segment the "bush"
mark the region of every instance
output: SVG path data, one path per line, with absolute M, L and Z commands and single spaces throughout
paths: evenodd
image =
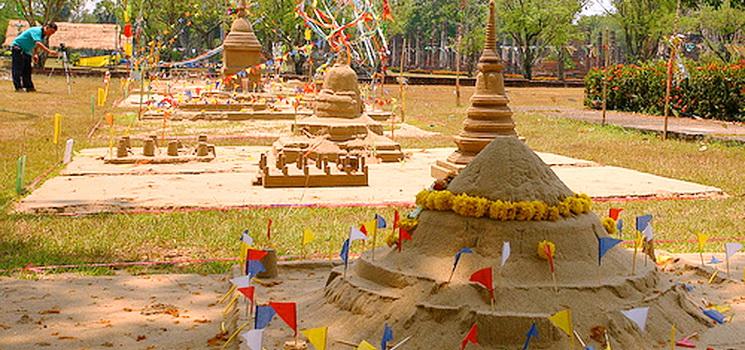
M 688 77 L 677 83 L 673 82 L 670 104 L 672 114 L 693 117 L 731 121 L 745 121 L 745 60 L 735 64 L 727 65 L 710 64 L 705 66 L 687 65 Z M 639 65 L 617 65 L 604 70 L 594 68 L 585 76 L 585 106 L 598 109 L 602 107 L 602 81 L 607 72 L 608 90 L 607 109 L 652 114 L 663 114 L 664 107 L 666 72 L 666 61 L 652 61 Z

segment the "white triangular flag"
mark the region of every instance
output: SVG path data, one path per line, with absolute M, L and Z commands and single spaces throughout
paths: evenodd
M 737 252 L 743 248 L 743 245 L 739 243 L 735 242 L 733 243 L 727 243 L 725 244 L 726 258 L 728 259 L 732 256 L 736 254 Z
M 649 309 L 649 307 L 641 307 L 625 311 L 621 311 L 624 315 L 631 320 L 643 331 L 645 330 Z
M 367 237 L 363 232 L 356 228 L 352 226 L 350 229 L 350 237 L 349 235 L 350 242 L 352 242 L 356 240 L 367 240 Z
M 510 242 L 506 241 L 503 244 L 501 260 L 501 266 L 503 267 L 506 263 L 511 253 L 511 251 Z
M 245 342 L 247 346 L 250 350 L 262 350 L 263 329 L 253 329 L 241 334 L 241 336 Z
M 650 222 L 644 229 L 642 232 L 645 238 L 645 242 L 646 240 L 648 242 L 653 240 L 654 234 L 653 230 L 652 225 Z
M 239 277 L 233 278 L 229 281 L 237 288 L 245 288 L 249 286 L 250 286 L 250 276 L 243 276 Z
M 241 241 L 249 246 L 253 246 L 254 244 L 253 238 L 250 235 L 248 230 L 244 230 L 241 236 Z

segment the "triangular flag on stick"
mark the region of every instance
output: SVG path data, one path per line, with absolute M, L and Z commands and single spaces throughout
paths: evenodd
M 358 344 L 357 350 L 377 350 L 373 345 L 368 342 L 364 340 L 362 340 L 359 345 Z
M 551 323 L 573 339 L 574 335 L 573 334 L 573 328 L 572 321 L 571 310 L 568 309 L 557 312 L 548 318 Z
M 726 258 L 728 259 L 733 256 L 739 251 L 743 248 L 742 244 L 735 242 L 733 243 L 727 243 L 725 244 L 725 248 Z
M 296 303 L 292 302 L 270 302 L 269 304 L 275 311 L 280 318 L 297 334 Z
M 399 252 L 403 251 L 402 250 L 403 245 L 403 241 L 408 240 L 412 240 L 412 236 L 409 233 L 409 232 L 402 228 L 400 228 L 399 231 L 398 247 L 397 247 Z
M 697 236 L 698 247 L 698 251 L 701 253 L 703 253 L 705 245 L 707 242 L 709 238 L 709 235 L 701 233 L 698 233 Z
M 467 344 L 470 343 L 478 345 L 478 328 L 477 324 L 474 324 L 469 331 L 462 341 L 461 343 L 460 350 L 464 350 Z
M 490 298 L 493 302 L 494 298 L 493 273 L 491 266 L 477 271 L 470 276 L 469 281 L 474 282 L 480 284 L 488 290 L 490 295 Z
M 325 350 L 327 346 L 328 327 L 320 327 L 318 328 L 309 329 L 305 330 L 301 330 L 301 332 L 308 340 L 313 346 L 317 350 Z
M 315 235 L 310 229 L 306 228 L 305 228 L 303 233 L 303 237 L 302 242 L 303 246 L 307 245 L 315 239 Z
M 252 329 L 240 335 L 245 340 L 245 343 L 250 350 L 262 350 L 263 329 Z
M 622 240 L 609 237 L 598 237 L 599 248 L 599 252 L 598 261 L 600 267 L 603 256 L 611 249 L 617 245 L 623 242 Z
M 350 227 L 350 233 L 349 238 L 350 242 L 352 242 L 356 240 L 367 240 L 367 235 L 364 234 L 361 230 L 354 227 Z
M 620 216 L 620 213 L 625 209 L 619 208 L 610 208 L 609 211 L 609 217 L 613 219 L 614 221 L 618 221 Z
M 649 307 L 641 307 L 635 308 L 630 310 L 622 311 L 621 310 L 622 314 L 632 321 L 638 326 L 641 331 L 645 331 L 646 325 L 649 309 Z
M 394 337 L 393 336 L 393 331 L 391 327 L 386 323 L 384 326 L 384 330 L 383 335 L 381 341 L 381 350 L 387 350 L 387 346 L 388 342 L 393 341 Z
M 472 249 L 468 248 L 469 247 L 464 247 L 459 250 L 455 255 L 453 267 L 451 271 L 450 276 L 448 280 L 448 282 L 450 282 L 458 265 L 462 255 L 464 254 L 468 254 L 473 253 Z
M 537 338 L 538 336 L 537 324 L 533 323 L 530 328 L 526 336 L 526 340 L 522 348 L 522 350 L 528 350 L 529 348 L 530 342 L 532 338 Z
M 501 259 L 501 267 L 503 267 L 506 263 L 511 253 L 511 249 L 510 242 L 506 241 L 504 242 L 503 243 Z
M 257 305 L 256 308 L 254 329 L 262 329 L 268 326 L 271 321 L 276 313 L 272 307 L 268 305 Z

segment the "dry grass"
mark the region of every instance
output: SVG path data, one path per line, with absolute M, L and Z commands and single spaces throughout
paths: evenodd
M 390 218 L 393 209 L 352 208 L 342 209 L 276 209 L 162 214 L 158 215 L 100 215 L 76 218 L 0 214 L 0 269 L 17 268 L 29 263 L 40 265 L 46 264 L 223 257 L 235 256 L 237 249 L 236 239 L 242 230 L 251 229 L 261 244 L 269 244 L 264 237 L 266 220 L 274 219 L 274 241 L 270 243 L 282 254 L 301 255 L 300 235 L 305 225 L 314 230 L 320 238 L 305 249 L 305 253 L 335 256 L 350 224 L 371 218 L 376 211 Z M 526 137 L 532 148 L 716 186 L 724 189 L 731 197 L 721 200 L 648 201 L 631 203 L 601 203 L 596 205 L 596 212 L 604 214 L 609 206 L 624 206 L 627 219 L 646 212 L 655 215 L 655 229 L 659 239 L 686 239 L 699 230 L 723 237 L 741 237 L 745 230 L 745 147 L 675 141 L 662 141 L 653 135 L 533 114 L 516 113 L 515 118 L 520 134 Z M 100 79 L 75 79 L 77 96 L 67 97 L 63 79 L 36 77 L 41 94 L 15 94 L 9 82 L 0 89 L 0 98 L 4 101 L 0 107 L 0 141 L 2 192 L 0 203 L 7 203 L 14 198 L 13 185 L 16 158 L 23 153 L 29 156 L 29 180 L 59 161 L 59 150 L 51 146 L 52 116 L 55 112 L 65 114 L 63 136 L 76 138 L 78 149 L 91 145 L 84 140 L 91 123 L 89 97 L 100 84 Z M 451 135 L 460 130 L 465 108 L 456 106 L 452 87 L 409 87 L 407 122 L 424 129 Z M 550 106 L 554 103 L 576 107 L 581 105 L 581 89 L 509 89 L 514 108 L 519 105 Z M 400 140 L 407 147 L 452 146 L 450 136 Z M 187 269 L 205 272 L 218 271 L 225 268 L 225 264 L 206 264 Z M 669 244 L 662 247 L 680 251 L 690 251 L 694 245 Z M 463 96 L 470 96 L 472 89 L 464 88 Z M 721 246 L 712 244 L 706 249 L 719 250 Z

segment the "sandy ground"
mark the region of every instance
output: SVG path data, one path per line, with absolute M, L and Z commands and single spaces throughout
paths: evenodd
M 0 277 L 4 306 L 0 311 L 0 350 L 40 349 L 198 349 L 219 348 L 208 345 L 208 341 L 217 335 L 222 318 L 221 314 L 223 306 L 215 303 L 227 288 L 227 277 L 178 274 L 134 276 L 119 272 L 115 276 L 95 277 L 67 274 L 41 275 L 37 280 Z M 693 261 L 690 265 L 679 263 L 668 266 L 663 276 L 687 284 L 691 289 L 689 297 L 700 306 L 709 303 L 731 307 L 726 316 L 732 316 L 731 322 L 713 327 L 693 339 L 701 350 L 704 344 L 719 349 L 745 349 L 745 319 L 741 316 L 745 311 L 745 285 L 739 281 L 718 278 L 708 285 L 709 273 L 696 267 L 699 255 L 683 255 L 681 261 Z M 315 265 L 300 267 L 283 267 L 280 271 L 280 278 L 258 286 L 257 297 L 260 304 L 269 301 L 294 301 L 301 304 L 322 292 L 331 267 Z M 292 333 L 276 316 L 265 332 L 265 349 L 280 349 L 283 342 L 292 339 Z M 733 275 L 741 276 L 745 262 L 745 255 L 739 255 L 732 259 Z M 298 319 L 300 328 L 322 326 L 313 323 L 313 315 L 300 313 Z M 331 333 L 330 349 L 345 349 L 337 341 Z M 582 335 L 587 334 L 590 330 L 578 330 Z M 382 325 L 360 325 L 366 327 L 382 327 Z M 398 340 L 409 334 L 397 334 Z M 680 334 L 678 340 L 688 335 Z M 706 254 L 707 262 L 711 254 Z
M 410 156 L 405 162 L 371 164 L 369 186 L 352 188 L 268 189 L 252 184 L 258 173 L 258 161 L 261 152 L 269 151 L 269 147 L 218 147 L 216 160 L 209 163 L 192 163 L 177 165 L 106 165 L 94 157 L 106 155 L 107 149 L 84 150 L 62 171 L 62 175 L 51 179 L 17 204 L 16 211 L 28 213 L 82 213 L 181 208 L 233 208 L 276 205 L 284 206 L 303 205 L 355 205 L 361 203 L 372 205 L 411 204 L 417 193 L 431 184 L 430 167 L 438 160 L 444 159 L 455 149 L 439 148 L 424 150 L 405 150 Z M 606 198 L 648 197 L 663 198 L 699 195 L 719 195 L 722 191 L 716 188 L 653 175 L 623 168 L 603 166 L 587 161 L 546 153 L 538 154 L 573 191 L 601 199 Z

